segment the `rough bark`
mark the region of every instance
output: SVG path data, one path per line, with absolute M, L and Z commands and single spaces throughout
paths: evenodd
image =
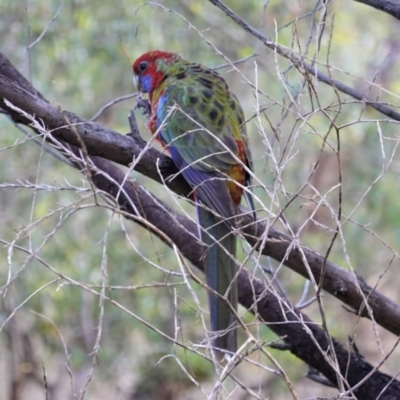
M 399 20 L 400 20 L 400 5 L 399 1 L 383 0 L 355 0 L 355 1 L 363 4 L 368 5 L 380 11 L 382 11 L 390 15 Z
M 57 137 L 72 145 L 80 147 L 83 143 L 95 168 L 91 170 L 91 178 L 97 187 L 114 197 L 119 207 L 125 212 L 127 217 L 145 226 L 168 243 L 173 242 L 184 256 L 202 271 L 203 266 L 200 260 L 203 250 L 194 235 L 197 230 L 193 222 L 170 209 L 165 203 L 151 195 L 137 183 L 125 180 L 125 173 L 100 155 L 127 166 L 135 157 L 141 157 L 134 168 L 159 182 L 161 182 L 155 165 L 158 158 L 164 158 L 166 167 L 172 168 L 165 157 L 151 148 L 142 155 L 143 143 L 136 139 L 126 138 L 97 124 L 89 123 L 70 113 L 63 112 L 47 103 L 15 69 L 1 56 L 0 61 L 0 105 L 16 121 L 29 125 L 30 121 L 5 105 L 4 98 L 29 114 L 34 115 Z M 339 372 L 351 387 L 359 383 L 367 374 L 371 373 L 369 379 L 353 392 L 356 397 L 363 400 L 374 399 L 382 392 L 380 399 L 400 399 L 400 383 L 389 376 L 376 370 L 359 355 L 349 351 L 333 339 L 328 337 L 326 332 L 282 299 L 262 282 L 243 269 L 238 279 L 239 302 L 258 316 L 263 321 L 284 341 L 287 349 L 323 375 L 337 387 Z M 364 300 L 360 293 L 357 278 L 330 262 L 323 263 L 325 258 L 299 245 L 291 246 L 294 240 L 272 227 L 266 227 L 262 222 L 242 228 L 247 240 L 263 252 L 309 278 L 307 264 L 318 283 L 323 273 L 322 287 L 358 310 L 363 309 Z M 376 319 L 385 313 L 399 319 L 399 306 L 363 283 Z M 170 189 L 182 194 L 188 194 L 188 187 L 180 177 L 168 184 Z M 340 371 L 336 371 L 327 360 L 332 354 L 332 344 L 337 358 Z M 383 317 L 382 324 L 394 331 L 399 329 L 399 324 L 393 326 Z M 67 121 L 80 124 L 73 129 Z M 75 161 L 75 166 L 82 170 L 82 164 Z M 244 217 L 243 225 L 250 221 Z M 70 148 L 78 154 L 77 147 Z M 260 242 L 263 235 L 265 240 Z
M 89 155 L 103 157 L 128 167 L 133 161 L 135 170 L 152 179 L 167 186 L 170 190 L 184 197 L 189 194 L 190 188 L 180 174 L 172 180 L 167 179 L 178 172 L 167 156 L 150 147 L 145 148 L 146 144 L 137 133 L 127 137 L 96 123 L 89 122 L 71 113 L 52 106 L 41 96 L 35 96 L 30 93 L 37 93 L 22 76 L 19 80 L 15 80 L 15 69 L 0 52 L 0 106 L 9 113 L 14 120 L 29 125 L 31 122 L 4 104 L 6 98 L 14 105 L 43 122 L 52 132 L 53 136 L 68 143 L 80 147 L 83 142 Z M 246 240 L 264 254 L 282 263 L 307 279 L 311 278 L 320 283 L 323 289 L 337 298 L 364 317 L 371 318 L 371 313 L 377 323 L 396 335 L 400 335 L 400 306 L 365 283 L 361 277 L 356 276 L 311 250 L 301 245 L 299 241 L 283 233 L 272 225 L 268 226 L 262 222 L 254 223 L 250 217 L 242 217 L 243 230 Z M 366 298 L 371 312 L 366 307 Z M 160 166 L 164 177 L 160 176 Z

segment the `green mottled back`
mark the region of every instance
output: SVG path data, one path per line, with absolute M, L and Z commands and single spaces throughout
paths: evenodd
M 211 320 L 211 325 L 214 336 L 213 341 L 215 347 L 236 352 L 236 317 L 231 308 L 237 310 L 237 291 L 236 239 L 230 228 L 235 225 L 236 207 L 240 202 L 244 187 L 250 183 L 249 170 L 251 166 L 244 123 L 244 113 L 235 95 L 231 94 L 225 81 L 218 73 L 198 64 L 188 62 L 175 53 L 160 51 L 153 51 L 143 55 L 136 60 L 133 66 L 135 80 L 140 91 L 148 93 L 152 111 L 148 126 L 163 146 L 168 149 L 174 162 L 192 188 L 197 207 L 199 230 L 199 234 L 206 248 L 203 258 L 207 284 L 218 296 L 211 291 L 209 295 Z M 249 203 L 253 206 L 250 195 Z

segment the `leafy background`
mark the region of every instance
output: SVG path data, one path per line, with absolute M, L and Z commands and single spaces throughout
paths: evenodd
M 302 194 L 285 209 L 285 217 L 302 242 L 324 255 L 330 244 L 336 225 L 332 212 L 339 204 L 337 137 L 331 119 L 339 126 L 343 217 L 342 237 L 336 241 L 329 259 L 361 276 L 395 301 L 400 301 L 396 280 L 400 263 L 397 252 L 400 235 L 400 207 L 398 197 L 399 158 L 397 154 L 397 124 L 321 83 L 314 82 L 317 97 L 302 87 L 302 76 L 286 61 L 261 45 L 207 1 L 175 0 L 143 3 L 134 0 L 108 1 L 1 0 L 0 5 L 1 50 L 48 100 L 89 120 L 104 105 L 118 97 L 134 93 L 130 64 L 145 51 L 158 48 L 181 52 L 185 58 L 215 67 L 227 63 L 215 49 L 234 62 L 258 53 L 233 69 L 229 66 L 219 71 L 240 99 L 246 113 L 256 175 L 267 188 L 254 189 L 266 208 L 276 213 L 309 181 Z M 106 265 L 110 284 L 107 294 L 153 326 L 173 336 L 175 332 L 176 301 L 185 342 L 200 342 L 205 335 L 189 292 L 179 277 L 171 277 L 165 270 L 179 270 L 174 253 L 144 229 L 124 220 L 105 207 L 95 206 L 90 185 L 82 175 L 45 152 L 3 116 L 0 120 L 0 219 L 0 277 L 2 284 L 0 348 L 1 390 L 8 399 L 11 382 L 21 375 L 26 381 L 24 398 L 43 398 L 42 366 L 55 399 L 71 398 L 71 380 L 65 364 L 71 369 L 75 391 L 84 386 L 92 365 L 100 311 L 98 298 L 77 286 L 58 281 L 42 288 L 57 277 L 44 265 L 9 243 L 29 249 L 59 272 L 98 290 L 102 283 L 102 266 Z M 282 45 L 304 53 L 322 69 L 328 61 L 334 78 L 395 107 L 399 102 L 399 44 L 396 39 L 400 28 L 395 20 L 355 2 L 337 0 L 330 2 L 325 25 L 317 2 L 271 0 L 264 15 L 262 2 L 239 2 L 231 0 L 225 3 L 245 20 Z M 87 399 L 125 398 L 138 399 L 201 398 L 214 384 L 214 368 L 200 357 L 176 347 L 130 314 L 106 302 L 98 360 L 86 394 Z M 395 339 L 382 329 L 377 336 L 370 321 L 360 321 L 328 294 L 323 298 L 330 333 L 344 343 L 353 335 L 360 352 L 374 365 L 393 347 Z M 246 363 L 236 373 L 245 384 L 273 399 L 288 399 L 289 392 L 279 376 Z M 284 368 L 301 398 L 336 393 L 305 378 L 306 366 L 287 352 L 271 351 Z M 119 102 L 101 114 L 97 121 L 119 132 L 129 132 L 127 117 L 135 99 Z M 261 264 L 275 268 L 288 297 L 294 304 L 300 300 L 305 280 L 267 259 L 261 259 Z M 255 336 L 271 341 L 278 339 L 264 326 L 258 326 L 251 316 L 245 316 Z M 160 197 L 168 196 L 164 188 L 134 172 L 130 175 Z M 398 369 L 399 351 L 395 350 L 380 370 L 394 375 Z M 186 377 L 176 359 L 177 357 L 201 385 L 201 391 Z M 304 311 L 319 323 L 322 317 L 315 302 Z M 272 363 L 260 354 L 252 355 L 255 361 L 272 368 Z M 149 139 L 144 117 L 137 116 L 144 139 Z M 26 48 L 38 38 L 60 8 L 60 12 L 35 46 Z M 206 294 L 193 283 L 204 309 L 207 303 Z M 246 392 L 237 389 L 232 398 L 247 398 Z M 324 197 L 329 206 L 316 208 L 315 204 Z M 310 170 L 319 159 L 319 168 L 309 180 Z M 324 25 L 325 32 L 319 43 L 315 36 Z M 191 207 L 180 201 L 179 206 L 192 213 Z M 258 106 L 266 110 L 255 118 Z M 258 96 L 249 82 L 263 92 Z M 12 319 L 6 318 L 22 303 Z M 6 288 L 10 276 L 16 279 Z M 267 143 L 272 144 L 272 158 Z

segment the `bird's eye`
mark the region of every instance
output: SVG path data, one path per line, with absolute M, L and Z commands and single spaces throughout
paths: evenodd
M 148 63 L 145 61 L 141 61 L 143 62 L 140 62 L 138 66 L 138 70 L 140 73 L 144 72 L 147 68 L 148 67 Z

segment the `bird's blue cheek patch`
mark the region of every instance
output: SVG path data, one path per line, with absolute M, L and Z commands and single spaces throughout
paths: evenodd
M 149 93 L 151 90 L 152 84 L 152 80 L 151 76 L 147 75 L 140 78 L 140 87 L 141 91 L 145 93 Z

